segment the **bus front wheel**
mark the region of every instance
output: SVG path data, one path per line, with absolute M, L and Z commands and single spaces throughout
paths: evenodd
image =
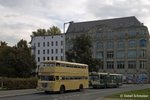
M 63 84 L 60 88 L 60 94 L 63 94 L 65 91 L 65 86 Z
M 83 86 L 84 85 L 80 84 L 79 89 L 79 91 L 83 91 Z

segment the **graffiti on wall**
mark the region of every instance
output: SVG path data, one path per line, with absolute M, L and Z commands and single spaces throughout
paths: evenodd
M 123 82 L 126 83 L 147 83 L 148 81 L 148 75 L 146 73 L 142 73 L 137 75 L 133 74 L 129 74 L 123 75 Z

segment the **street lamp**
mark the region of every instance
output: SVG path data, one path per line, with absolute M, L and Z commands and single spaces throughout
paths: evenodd
M 66 24 L 70 24 L 74 22 L 72 21 L 68 21 L 70 22 L 65 22 L 63 26 L 63 31 L 65 35 L 65 26 Z
M 63 49 L 64 52 L 63 57 L 64 55 L 64 60 L 66 60 L 65 57 L 66 59 L 65 54 L 65 50 L 66 52 L 65 47 L 65 43 L 66 45 L 65 40 L 65 36 L 66 38 L 65 33 L 65 25 L 67 24 L 71 25 L 70 24 L 74 22 L 72 21 L 68 21 L 70 22 L 66 22 L 63 24 L 63 28 L 64 38 L 64 42 L 63 47 L 64 45 L 64 51 Z

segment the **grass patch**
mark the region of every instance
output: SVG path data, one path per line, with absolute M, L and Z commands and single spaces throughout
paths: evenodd
M 124 92 L 116 94 L 111 95 L 106 97 L 107 98 L 112 98 L 125 99 L 139 100 L 150 100 L 150 88 L 146 88 L 148 89 L 136 90 L 134 90 L 126 92 Z

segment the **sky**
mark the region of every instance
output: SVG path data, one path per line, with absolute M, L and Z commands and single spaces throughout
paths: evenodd
M 12 46 L 16 45 L 17 42 L 22 39 L 27 40 L 29 43 L 31 40 L 31 36 L 33 31 L 35 31 L 40 28 L 48 29 L 50 27 L 54 25 L 59 27 L 63 33 L 63 24 L 70 21 L 78 22 L 87 21 L 115 18 L 133 16 L 137 17 L 138 20 L 148 27 L 149 31 L 150 29 L 150 0 L 0 0 L 0 41 L 4 41 L 8 43 L 8 45 Z

